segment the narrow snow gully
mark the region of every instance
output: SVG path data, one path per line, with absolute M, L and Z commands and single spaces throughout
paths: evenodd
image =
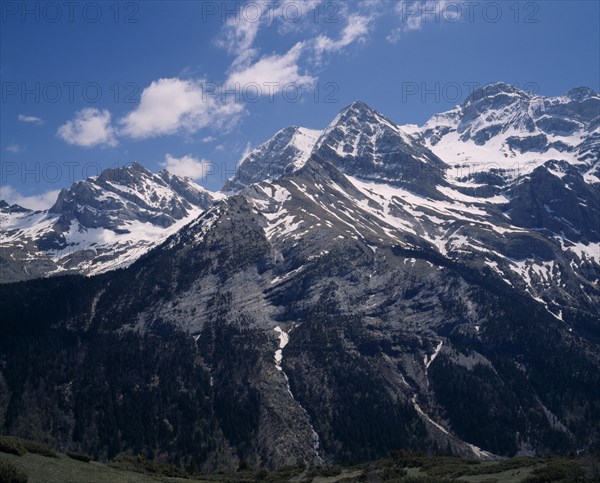
M 279 349 L 275 351 L 275 356 L 274 356 L 276 367 L 278 370 L 283 372 L 281 365 L 282 357 L 282 351 L 289 342 L 289 334 L 285 332 L 278 326 L 273 329 L 279 334 Z
M 435 359 L 439 353 L 443 345 L 443 341 L 440 340 L 433 354 L 429 357 L 426 355 L 424 358 L 424 363 L 426 370 L 428 369 L 431 364 Z
M 420 406 L 417 401 L 417 396 L 418 395 L 414 394 L 410 401 L 417 412 L 421 417 L 447 436 L 452 437 L 451 433 L 443 426 L 432 419 Z M 462 440 L 465 444 L 472 452 L 476 458 L 484 460 L 489 459 L 494 459 L 497 457 L 491 453 L 486 451 L 475 445 Z
M 289 333 L 286 332 L 278 326 L 273 329 L 279 336 L 279 347 L 275 352 L 274 357 L 276 369 L 283 374 L 286 384 L 287 391 L 300 408 L 306 414 L 307 421 L 312 433 L 312 447 L 316 455 L 317 459 L 321 464 L 323 461 L 319 453 L 320 443 L 319 435 L 315 430 L 310 420 L 310 416 L 306 410 L 294 396 L 291 390 L 288 377 L 282 367 L 281 364 L 283 357 L 283 350 L 289 342 Z
M 421 417 L 447 436 L 451 436 L 451 433 L 443 426 L 432 419 L 420 406 L 417 401 L 417 394 L 415 393 L 411 399 L 411 403 L 417 412 Z M 440 352 L 443 346 L 443 340 L 440 340 L 431 356 L 425 355 L 423 361 L 425 368 L 425 374 L 428 378 L 428 369 Z M 496 456 L 491 453 L 483 450 L 477 446 L 469 443 L 463 440 L 466 445 L 473 453 L 476 458 L 483 459 L 491 459 Z M 429 382 L 427 378 L 427 386 L 429 386 Z

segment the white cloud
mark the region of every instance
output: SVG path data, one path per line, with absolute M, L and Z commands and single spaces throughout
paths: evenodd
M 299 59 L 304 49 L 304 42 L 298 42 L 289 51 L 282 55 L 273 54 L 273 55 L 264 56 L 255 63 L 240 70 L 234 70 L 230 75 L 226 82 L 227 88 L 243 92 L 253 84 L 258 84 L 259 90 L 264 95 L 279 93 L 287 84 L 294 84 L 297 88 L 312 85 L 317 81 L 314 77 L 300 73 Z
M 322 34 L 317 37 L 314 42 L 314 48 L 318 59 L 325 53 L 335 53 L 356 42 L 365 42 L 373 18 L 357 14 L 352 14 L 347 19 L 347 23 L 342 31 L 339 39 L 335 40 L 327 36 Z
M 122 134 L 138 139 L 184 132 L 192 133 L 208 126 L 222 128 L 235 124 L 243 111 L 243 106 L 234 102 L 222 102 L 218 99 L 204 92 L 200 82 L 175 78 L 165 78 L 152 82 L 142 93 L 140 103 L 136 109 L 121 119 Z
M 186 155 L 180 158 L 176 158 L 169 154 L 165 154 L 165 160 L 159 164 L 175 175 L 188 177 L 197 180 L 205 178 L 210 171 L 211 164 L 208 160 L 196 158 L 191 155 Z
M 16 154 L 22 152 L 24 149 L 24 147 L 20 145 L 15 143 L 11 143 L 6 147 L 6 151 L 11 153 Z
M 44 210 L 50 208 L 55 202 L 60 191 L 61 190 L 51 190 L 41 194 L 37 195 L 26 196 L 21 194 L 15 189 L 8 185 L 0 186 L 0 200 L 4 200 L 10 204 L 17 204 L 26 208 L 37 210 Z
M 75 119 L 66 122 L 66 123 L 58 128 L 57 135 L 70 144 L 86 147 L 91 147 L 100 145 L 115 146 L 117 145 L 114 129 L 111 125 L 111 113 L 107 110 L 101 110 L 94 108 L 86 108 L 76 113 Z
M 276 2 L 269 0 L 254 0 L 250 2 L 237 4 L 236 13 L 228 17 L 223 26 L 219 35 L 214 41 L 217 46 L 226 49 L 229 54 L 235 56 L 229 68 L 230 73 L 236 73 L 248 70 L 259 55 L 260 51 L 255 45 L 258 35 L 262 29 L 277 24 L 278 33 L 282 35 L 301 32 L 309 27 L 313 28 L 320 16 L 314 12 L 324 0 L 280 0 Z M 326 13 L 330 14 L 331 8 L 328 8 Z M 337 21 L 328 17 L 328 20 Z
M 265 20 L 264 10 L 265 6 L 265 2 L 254 2 L 254 6 L 260 9 L 262 13 L 258 17 L 253 14 L 251 17 L 243 10 L 236 15 L 229 17 L 224 24 L 220 34 L 214 42 L 219 47 L 226 49 L 229 54 L 238 56 L 251 49 L 254 43 L 258 33 Z
M 399 41 L 403 34 L 413 31 L 421 30 L 425 23 L 434 23 L 438 24 L 442 22 L 454 23 L 460 20 L 465 6 L 463 0 L 424 0 L 417 2 L 413 0 L 401 0 L 396 4 L 395 11 L 400 20 L 400 25 L 393 29 L 387 38 L 388 41 L 395 44 Z
M 261 27 L 270 23 L 273 17 L 273 11 L 274 3 L 269 0 L 254 0 L 249 4 L 236 3 L 236 13 L 228 17 L 223 26 L 220 34 L 215 41 L 216 45 L 223 48 L 226 48 L 229 54 L 237 55 L 251 48 Z
M 323 0 L 282 0 L 275 2 L 271 0 L 254 0 L 245 4 L 241 3 L 237 6 L 237 13 L 227 18 L 219 35 L 215 41 L 216 45 L 227 50 L 228 54 L 236 56 L 231 68 L 240 69 L 246 67 L 257 57 L 259 50 L 253 46 L 261 29 L 276 22 L 280 34 L 300 31 L 308 23 L 314 23 L 315 16 L 314 11 Z
M 216 139 L 216 138 L 212 136 L 206 136 L 201 139 L 202 144 L 203 143 L 211 143 L 217 140 Z
M 247 143 L 237 163 L 238 168 L 239 167 L 245 159 L 249 156 L 252 151 L 252 147 L 250 142 L 247 142 Z
M 33 124 L 40 125 L 44 123 L 44 120 L 38 117 L 34 116 L 19 114 L 17 118 L 19 122 L 29 123 Z
M 315 23 L 335 20 L 336 9 L 339 7 L 328 0 L 303 0 L 300 2 L 297 0 L 281 0 L 278 2 L 273 2 L 274 7 L 271 15 L 273 19 L 278 21 L 278 30 L 279 34 L 296 33 L 302 31 L 308 27 L 312 27 Z M 323 5 L 321 10 L 315 10 Z

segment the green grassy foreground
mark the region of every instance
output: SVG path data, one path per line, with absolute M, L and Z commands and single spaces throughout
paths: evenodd
M 195 482 L 276 482 L 293 481 L 305 483 L 348 482 L 370 482 L 442 483 L 453 481 L 479 483 L 553 483 L 600 482 L 600 458 L 566 459 L 515 458 L 496 461 L 480 462 L 453 457 L 427 457 L 400 452 L 391 458 L 349 467 L 334 466 L 309 468 L 289 467 L 274 471 L 247 469 L 228 474 L 200 475 L 190 475 L 173 465 L 161 464 L 138 457 L 123 455 L 108 463 L 92 461 L 84 455 L 74 453 L 62 454 L 56 452 L 50 446 L 19 439 L 0 436 L 0 483 L 90 483 Z

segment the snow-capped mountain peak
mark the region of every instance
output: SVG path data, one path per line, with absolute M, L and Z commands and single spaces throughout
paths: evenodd
M 222 189 L 225 193 L 238 191 L 256 182 L 278 179 L 286 173 L 292 172 L 303 167 L 311 154 L 321 132 L 303 127 L 292 126 L 279 131 L 269 140 L 252 150 L 240 163 L 236 175 L 227 181 Z
M 313 154 L 315 158 L 329 161 L 348 175 L 361 177 L 366 179 L 394 184 L 401 184 L 420 192 L 432 192 L 431 185 L 436 175 L 432 173 L 444 170 L 443 162 L 417 140 L 408 130 L 404 130 L 396 124 L 363 102 L 356 101 L 342 110 L 323 132 L 316 144 Z
M 132 165 L 107 169 L 98 175 L 76 182 L 68 189 L 62 189 L 50 210 L 35 212 L 8 206 L 1 209 L 2 227 L 0 244 L 4 250 L 4 266 L 3 277 L 11 280 L 72 271 L 89 274 L 98 273 L 131 263 L 141 255 L 192 220 L 221 196 L 207 191 L 188 178 L 179 177 L 165 170 L 154 174 L 138 163 Z M 28 260 L 26 267 L 23 260 Z
M 460 105 L 444 113 L 434 115 L 421 129 L 421 138 L 428 147 L 454 169 L 448 172 L 449 178 L 459 181 L 475 180 L 481 173 L 496 170 L 509 181 L 527 173 L 551 160 L 561 160 L 577 167 L 586 180 L 591 183 L 599 182 L 598 171 L 598 148 L 600 141 L 600 96 L 589 88 L 576 88 L 561 96 L 546 97 L 526 92 L 502 83 L 497 83 L 475 91 Z
M 408 185 L 413 189 L 422 192 L 432 192 L 429 179 L 424 181 L 425 173 L 444 170 L 444 164 L 414 136 L 363 102 L 356 101 L 343 109 L 322 132 L 293 126 L 279 131 L 268 141 L 255 148 L 240 164 L 238 171 L 225 185 L 222 191 L 226 193 L 236 192 L 252 184 L 264 181 L 273 181 L 292 174 L 304 166 L 310 157 L 318 163 L 326 160 L 347 174 L 385 182 Z
M 343 109 L 339 113 L 327 127 L 322 134 L 316 145 L 317 150 L 327 140 L 332 131 L 339 130 L 352 135 L 352 131 L 372 131 L 378 128 L 388 129 L 404 137 L 408 136 L 400 127 L 386 117 L 364 102 L 357 100 L 352 103 Z M 408 141 L 408 137 L 404 140 Z

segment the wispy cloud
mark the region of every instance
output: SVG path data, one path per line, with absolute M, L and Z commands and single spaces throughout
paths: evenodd
M 400 24 L 388 35 L 387 40 L 392 43 L 398 43 L 403 35 L 409 32 L 414 31 L 421 30 L 426 23 L 439 23 L 443 22 L 454 23 L 461 19 L 464 4 L 464 0 L 422 0 L 418 1 L 410 0 L 400 0 L 394 9 Z
M 120 122 L 122 128 L 121 133 L 136 139 L 140 139 L 183 132 L 192 133 L 209 126 L 219 128 L 225 128 L 235 124 L 243 112 L 243 106 L 234 102 L 224 102 L 219 99 L 206 93 L 200 81 L 185 80 L 177 78 L 164 78 L 153 82 L 142 92 L 140 103 L 136 109 L 125 116 Z
M 86 108 L 76 113 L 75 118 L 58 127 L 57 135 L 69 144 L 85 147 L 104 146 L 116 146 L 117 142 L 114 129 L 111 125 L 111 113 L 107 110 L 101 110 L 94 108 Z
M 338 52 L 352 44 L 358 42 L 365 42 L 373 19 L 372 17 L 358 14 L 352 14 L 347 19 L 347 24 L 343 29 L 339 38 L 334 40 L 326 35 L 322 34 L 317 37 L 314 42 L 314 48 L 318 59 L 320 59 L 324 53 L 333 53 Z
M 178 158 L 175 157 L 170 154 L 166 154 L 164 161 L 159 164 L 173 174 L 174 174 L 191 178 L 195 180 L 199 180 L 205 178 L 209 172 L 211 164 L 208 160 L 196 158 L 189 154 Z
M 235 56 L 234 64 L 237 65 L 248 62 L 257 55 L 257 50 L 253 46 L 259 31 L 266 22 L 264 14 L 257 18 L 250 19 L 243 15 L 236 15 L 227 19 L 222 28 L 220 33 L 214 41 L 215 45 L 226 50 L 231 55 Z M 254 4 L 262 12 L 268 7 L 267 2 L 259 1 Z
M 35 116 L 19 114 L 17 118 L 19 122 L 29 123 L 31 124 L 40 125 L 44 124 L 44 120 L 40 118 Z
M 254 45 L 261 30 L 276 23 L 281 34 L 300 31 L 307 22 L 314 20 L 313 11 L 321 4 L 323 0 L 283 0 L 275 2 L 268 0 L 256 0 L 246 5 L 240 4 L 238 14 L 232 16 L 227 19 L 220 33 L 215 40 L 216 45 L 227 50 L 228 54 L 235 56 L 230 70 L 246 68 L 251 62 L 259 56 L 259 49 Z
M 19 144 L 11 143 L 6 147 L 6 151 L 11 153 L 15 154 L 23 152 L 25 148 Z
M 0 200 L 4 200 L 10 204 L 17 204 L 26 208 L 37 210 L 44 210 L 50 208 L 55 202 L 60 191 L 61 190 L 52 190 L 36 195 L 32 195 L 28 196 L 20 194 L 16 189 L 8 185 L 2 185 L 0 188 Z

